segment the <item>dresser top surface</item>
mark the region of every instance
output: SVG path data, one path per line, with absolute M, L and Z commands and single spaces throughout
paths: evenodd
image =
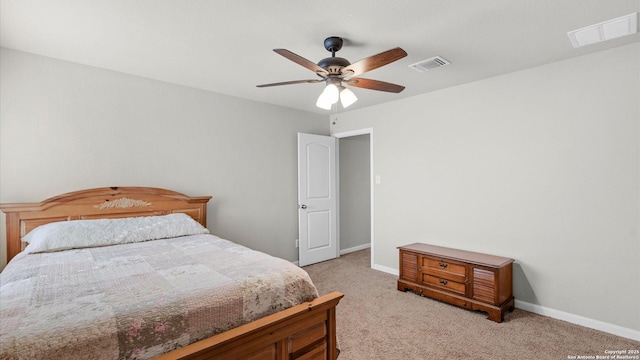
M 421 243 L 416 243 L 398 247 L 398 249 L 421 253 L 427 255 L 437 256 L 453 260 L 457 260 L 465 262 L 470 262 L 491 267 L 500 267 L 508 264 L 514 262 L 514 259 L 503 257 L 468 251 Z

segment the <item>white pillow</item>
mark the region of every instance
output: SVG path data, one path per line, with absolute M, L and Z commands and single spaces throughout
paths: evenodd
M 85 220 L 64 221 L 51 223 L 40 226 L 29 232 L 22 240 L 29 243 L 23 252 L 30 253 L 51 252 L 77 248 L 94 247 L 146 241 L 150 240 L 174 237 L 210 233 L 207 229 L 187 215 L 182 213 L 177 213 L 161 216 L 138 217 L 128 218 Z

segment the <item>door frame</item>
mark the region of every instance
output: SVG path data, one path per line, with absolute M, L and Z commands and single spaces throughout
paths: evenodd
M 371 268 L 374 268 L 374 258 L 375 260 L 374 251 L 375 226 L 374 219 L 375 210 L 374 193 L 375 180 L 374 163 L 374 145 L 373 128 L 365 128 L 330 134 L 337 139 L 369 134 L 370 147 L 369 151 L 370 171 L 370 219 L 371 227 L 370 231 L 371 235 L 370 245 L 371 253 Z M 338 229 L 340 225 L 340 208 L 338 205 Z M 338 181 L 338 198 L 340 198 L 340 185 Z M 338 251 L 340 249 L 339 232 L 338 230 Z M 338 165 L 337 172 L 337 177 L 340 178 L 339 169 Z M 339 150 L 339 140 L 338 142 L 338 152 Z

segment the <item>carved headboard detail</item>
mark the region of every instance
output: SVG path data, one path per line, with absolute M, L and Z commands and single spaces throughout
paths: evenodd
M 143 187 L 109 187 L 83 190 L 64 194 L 51 198 L 39 203 L 26 203 L 0 204 L 0 210 L 6 214 L 7 238 L 7 262 L 23 250 L 22 237 L 36 227 L 50 222 L 89 219 L 115 218 L 145 216 L 164 215 L 172 213 L 185 213 L 206 227 L 207 205 L 212 196 L 190 197 L 174 191 L 159 188 Z

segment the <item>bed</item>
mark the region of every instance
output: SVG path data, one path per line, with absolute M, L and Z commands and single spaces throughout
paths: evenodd
M 335 359 L 338 355 L 336 339 L 336 307 L 343 295 L 337 292 L 319 296 L 305 271 L 287 261 L 257 252 L 208 233 L 206 226 L 207 204 L 211 197 L 191 197 L 170 190 L 145 187 L 114 187 L 84 190 L 56 196 L 40 203 L 0 204 L 0 208 L 6 215 L 8 264 L 0 276 L 0 359 L 38 358 L 91 359 Z

